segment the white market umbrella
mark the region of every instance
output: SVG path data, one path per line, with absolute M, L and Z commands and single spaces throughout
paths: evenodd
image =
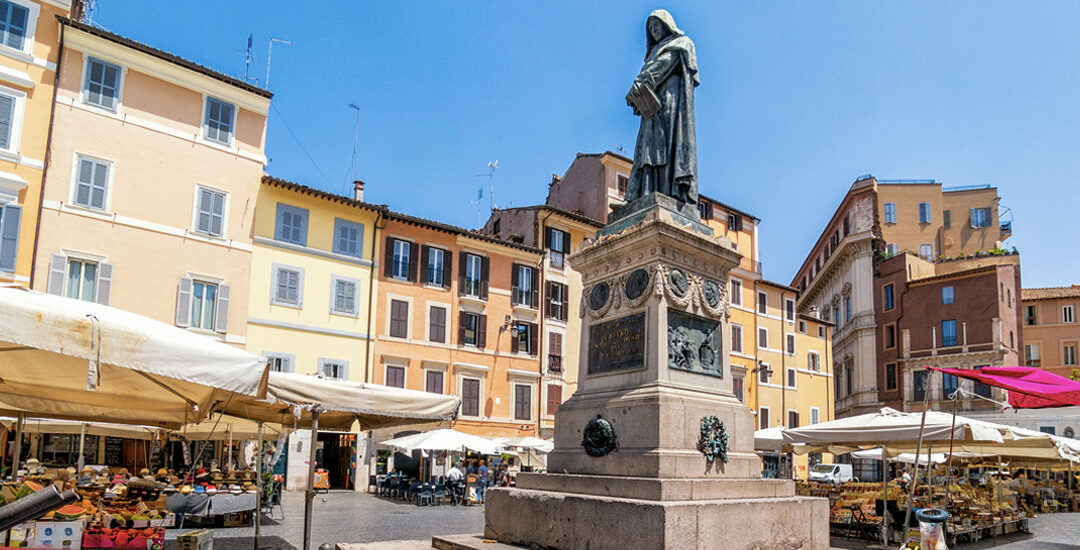
M 868 460 L 876 460 L 880 461 L 887 458 L 892 461 L 907 464 L 915 464 L 915 453 L 902 453 L 890 458 L 884 451 L 884 447 L 851 452 L 850 454 L 852 458 Z M 947 462 L 948 457 L 948 453 L 933 453 L 930 459 L 933 464 L 943 464 Z M 928 457 L 924 453 L 919 456 L 919 466 L 926 466 Z
M 539 454 L 546 454 L 551 452 L 555 446 L 553 441 L 531 436 L 511 438 L 497 438 L 496 442 L 500 443 L 507 447 L 517 450 Z
M 767 428 L 754 431 L 754 449 L 757 451 L 770 451 L 779 452 L 783 450 L 783 435 L 784 427 L 780 426 Z
M 847 447 L 851 450 L 887 445 L 890 450 L 899 445 L 914 445 L 919 439 L 922 414 L 901 412 L 887 407 L 876 412 L 785 430 L 781 434 L 786 445 L 803 444 L 807 451 L 837 447 Z M 931 411 L 927 413 L 922 437 L 923 441 L 949 440 L 955 431 L 957 442 L 980 442 L 992 444 L 1005 444 L 1007 427 L 957 416 L 954 424 L 953 415 Z
M 429 451 L 451 451 L 462 452 L 469 450 L 486 455 L 492 455 L 501 453 L 503 446 L 490 439 L 450 429 L 440 429 L 387 440 L 379 443 L 408 453 L 414 450 Z
M 0 286 L 0 400 L 6 407 L 38 416 L 176 427 L 199 419 L 237 394 L 260 397 L 265 388 L 266 359 L 208 337 L 117 308 L 23 289 L 15 286 Z

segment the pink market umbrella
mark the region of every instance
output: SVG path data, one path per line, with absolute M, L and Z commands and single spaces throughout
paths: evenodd
M 934 370 L 964 378 L 976 380 L 997 387 L 1009 390 L 1008 399 L 1011 406 L 1018 409 L 1025 408 L 1043 408 L 1069 406 L 1080 406 L 1080 383 L 1038 368 L 1037 367 L 984 367 L 980 369 L 963 369 L 928 367 Z

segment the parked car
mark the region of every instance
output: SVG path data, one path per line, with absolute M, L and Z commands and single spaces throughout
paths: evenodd
M 837 484 L 854 480 L 851 464 L 834 464 L 822 463 L 811 468 L 809 474 L 809 480 L 817 482 Z

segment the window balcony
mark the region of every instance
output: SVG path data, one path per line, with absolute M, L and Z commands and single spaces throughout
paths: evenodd
M 549 250 L 549 267 L 556 269 L 562 269 L 565 267 L 566 257 L 562 252 L 553 250 Z
M 1038 368 L 1041 366 L 1041 360 L 1039 359 L 1027 359 L 1025 362 L 1026 366 Z
M 559 373 L 563 372 L 562 357 L 557 355 L 548 355 L 548 372 L 555 372 Z

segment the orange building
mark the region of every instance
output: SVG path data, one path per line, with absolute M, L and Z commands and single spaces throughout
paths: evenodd
M 1080 284 L 1067 287 L 1045 288 L 1026 288 L 1022 290 L 1022 306 L 1024 362 L 1027 366 L 1039 367 L 1061 376 L 1080 379 L 1080 361 L 1077 356 L 1080 345 L 1080 325 L 1077 321 L 1078 309 L 1080 305 Z
M 381 230 L 382 264 L 378 267 L 374 331 L 376 337 L 372 383 L 461 396 L 462 406 L 455 429 L 489 437 L 518 437 L 539 434 L 540 417 L 540 293 L 542 250 L 455 227 L 390 211 Z

